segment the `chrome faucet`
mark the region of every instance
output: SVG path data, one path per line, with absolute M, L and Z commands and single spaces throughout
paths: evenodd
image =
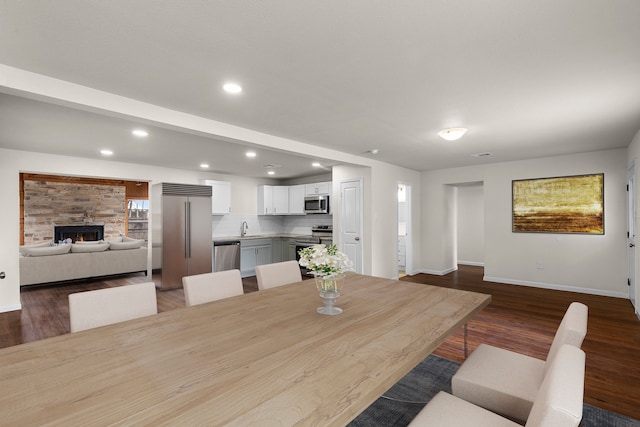
M 246 236 L 248 229 L 248 225 L 246 221 L 243 221 L 241 225 L 241 237 L 242 237 Z

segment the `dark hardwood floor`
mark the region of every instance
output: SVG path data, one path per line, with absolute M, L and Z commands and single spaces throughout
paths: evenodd
M 584 402 L 640 420 L 640 322 L 634 313 L 630 302 L 623 299 L 484 282 L 482 267 L 460 266 L 459 270 L 445 276 L 419 275 L 403 277 L 401 280 L 492 294 L 492 303 L 468 323 L 467 342 L 469 353 L 482 342 L 545 359 L 556 329 L 570 301 L 581 301 L 589 306 L 588 332 L 583 345 L 587 358 Z M 149 280 L 143 273 L 108 278 L 23 289 L 21 295 L 23 310 L 0 314 L 0 348 L 69 333 L 68 293 L 143 282 Z M 463 331 L 459 330 L 438 348 L 434 354 L 460 362 L 464 359 Z M 184 294 L 181 290 L 157 291 L 159 312 L 184 307 Z M 254 277 L 243 279 L 245 292 L 257 292 L 257 284 Z

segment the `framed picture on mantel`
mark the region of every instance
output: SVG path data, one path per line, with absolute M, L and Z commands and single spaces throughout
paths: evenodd
M 533 233 L 553 233 L 604 234 L 604 173 L 596 174 L 548 178 L 512 180 L 512 232 Z

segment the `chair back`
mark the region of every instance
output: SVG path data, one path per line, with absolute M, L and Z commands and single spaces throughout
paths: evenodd
M 191 306 L 243 294 L 244 293 L 242 281 L 239 269 L 230 270 L 208 273 L 182 277 L 182 281 L 184 289 L 185 299 L 186 306 Z
M 525 427 L 578 427 L 582 418 L 584 390 L 585 360 L 585 353 L 580 348 L 566 344 L 559 348 L 555 357 L 545 376 L 541 386 L 537 394 L 532 408 L 526 423 Z
M 267 289 L 283 285 L 302 281 L 300 267 L 297 261 L 292 260 L 283 262 L 260 265 L 255 267 L 257 281 L 259 290 Z
M 153 282 L 142 283 L 69 294 L 69 308 L 71 332 L 75 332 L 147 316 L 157 314 L 156 288 Z
M 558 328 L 546 359 L 545 372 L 547 371 L 551 362 L 552 362 L 562 345 L 567 344 L 580 348 L 587 333 L 588 311 L 588 307 L 584 304 L 577 302 L 572 302 L 568 308 Z

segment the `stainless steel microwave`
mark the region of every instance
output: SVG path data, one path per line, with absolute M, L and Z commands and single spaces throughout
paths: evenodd
M 312 196 L 306 196 L 304 199 L 304 207 L 305 213 L 310 214 L 325 214 L 329 213 L 329 195 L 314 195 Z

